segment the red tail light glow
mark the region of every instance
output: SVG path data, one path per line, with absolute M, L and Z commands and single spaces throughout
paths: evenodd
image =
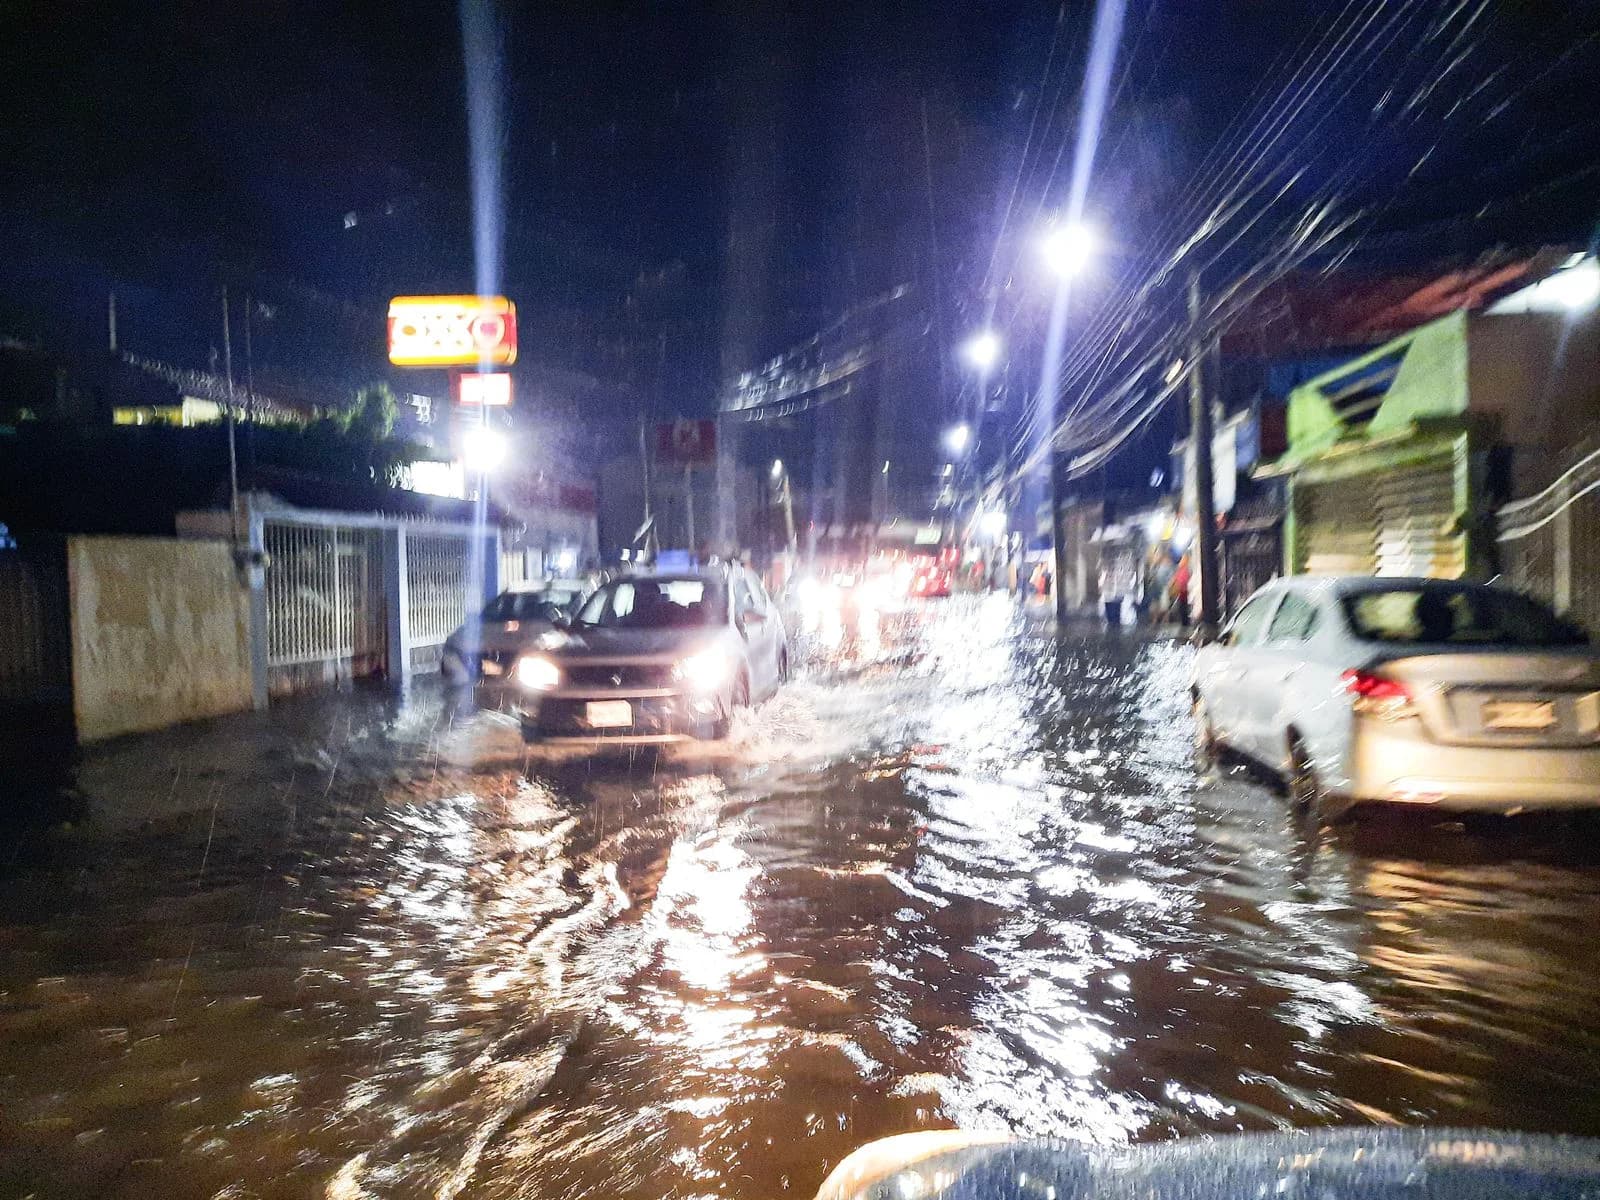
M 1370 699 L 1396 699 L 1409 701 L 1412 697 L 1405 686 L 1397 681 L 1367 672 L 1352 669 L 1343 672 L 1342 677 L 1346 690 L 1359 697 Z
M 1345 688 L 1354 698 L 1352 705 L 1354 713 L 1393 719 L 1415 715 L 1412 694 L 1403 683 L 1370 672 L 1352 669 L 1343 672 L 1341 678 Z

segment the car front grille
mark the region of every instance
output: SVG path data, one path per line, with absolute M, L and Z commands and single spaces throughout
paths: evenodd
M 563 669 L 568 686 L 589 686 L 605 688 L 664 688 L 674 684 L 673 668 L 669 665 L 640 664 L 564 664 Z

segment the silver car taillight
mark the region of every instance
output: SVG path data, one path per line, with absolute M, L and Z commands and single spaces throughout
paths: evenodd
M 1352 669 L 1343 672 L 1341 678 L 1346 691 L 1352 695 L 1352 710 L 1355 714 L 1389 720 L 1416 717 L 1417 711 L 1411 691 L 1401 682 L 1366 671 Z

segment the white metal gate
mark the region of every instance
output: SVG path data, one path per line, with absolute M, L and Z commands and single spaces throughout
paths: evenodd
M 268 520 L 262 529 L 268 561 L 265 576 L 268 624 L 268 666 L 279 667 L 322 661 L 351 660 L 353 675 L 381 670 L 385 662 L 385 614 L 381 531 L 374 529 Z
M 528 581 L 537 577 L 537 560 L 540 556 L 538 551 L 525 547 L 507 548 L 503 547 L 500 552 L 499 582 L 503 588 Z
M 442 643 L 465 619 L 470 578 L 470 540 L 464 537 L 446 534 L 407 533 L 406 544 L 408 624 L 412 644 L 420 646 Z

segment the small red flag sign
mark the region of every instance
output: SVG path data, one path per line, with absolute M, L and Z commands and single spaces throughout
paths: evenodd
M 687 420 L 658 424 L 656 428 L 656 461 L 664 465 L 701 466 L 714 464 L 716 460 L 716 424 L 714 420 Z

